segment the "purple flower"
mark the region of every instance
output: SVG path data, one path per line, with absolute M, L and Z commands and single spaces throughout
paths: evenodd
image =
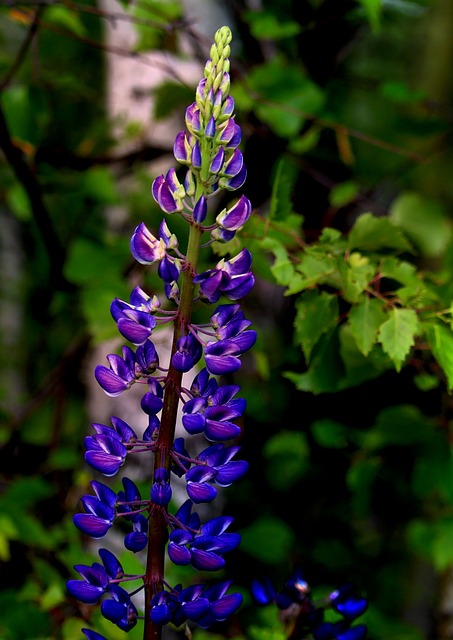
M 207 302 L 212 303 L 216 302 L 222 294 L 232 300 L 238 300 L 247 294 L 253 286 L 255 281 L 252 273 L 250 270 L 252 259 L 251 253 L 245 247 L 238 255 L 227 261 L 223 259 L 218 262 L 215 268 L 204 272 L 194 277 L 193 282 L 199 285 L 199 295 L 201 299 Z
M 179 183 L 174 167 L 167 172 L 165 177 L 162 175 L 158 176 L 153 182 L 152 191 L 153 198 L 164 212 L 169 214 L 182 211 L 183 208 L 182 199 L 185 195 L 183 186 Z
M 241 538 L 240 534 L 236 533 L 225 533 L 226 530 L 233 521 L 233 517 L 221 516 L 208 521 L 201 528 L 201 533 L 195 537 L 190 546 L 191 560 L 191 565 L 198 570 L 214 571 L 220 569 L 224 566 L 225 562 L 223 554 L 235 549 L 240 544 Z
M 167 470 L 163 468 L 157 468 L 154 473 L 154 481 L 151 490 L 151 500 L 156 504 L 166 506 L 170 501 L 172 494 L 172 490 L 169 481 L 169 474 Z
M 117 498 L 116 493 L 107 486 L 97 481 L 91 481 L 91 485 L 97 496 L 86 495 L 80 498 L 86 513 L 74 514 L 73 521 L 76 527 L 94 539 L 102 538 L 112 526 L 115 516 L 115 511 L 114 507 Z
M 237 231 L 243 227 L 250 217 L 252 210 L 250 202 L 243 194 L 234 205 L 228 209 L 224 209 L 216 218 L 216 223 L 224 229 L 231 231 Z
M 245 409 L 246 404 L 244 399 L 233 399 L 235 394 L 240 390 L 238 385 L 224 385 L 215 390 L 209 397 L 195 397 L 187 401 L 183 408 L 182 422 L 185 429 L 192 435 L 203 432 L 207 439 L 215 442 L 232 439 L 240 435 L 241 428 L 231 421 L 241 416 Z
M 200 359 L 202 355 L 202 346 L 196 337 L 191 333 L 190 333 L 178 339 L 177 345 L 177 349 L 172 357 L 172 364 L 177 371 L 185 372 L 190 371 Z
M 103 601 L 101 605 L 101 612 L 104 617 L 117 625 L 121 630 L 128 631 L 135 626 L 137 619 L 138 612 L 131 600 L 128 591 L 117 585 L 111 585 L 109 589 L 109 593 L 112 597 Z
M 82 576 L 83 580 L 68 580 L 66 584 L 68 592 L 78 600 L 87 604 L 95 604 L 106 591 L 110 580 L 115 580 L 122 577 L 124 573 L 122 566 L 114 555 L 106 549 L 100 549 L 99 552 L 103 565 L 94 562 L 91 566 L 83 565 L 75 565 L 74 569 Z
M 133 531 L 127 534 L 124 539 L 124 546 L 129 550 L 135 553 L 141 551 L 147 546 L 148 540 L 147 531 L 148 533 L 148 519 L 142 514 L 137 514 L 130 517 L 132 523 Z
M 131 252 L 133 256 L 139 263 L 149 265 L 161 260 L 165 256 L 166 252 L 165 244 L 162 239 L 156 238 L 149 230 L 144 223 L 140 223 L 136 228 L 132 236 L 130 244 Z
M 197 624 L 202 628 L 209 628 L 213 623 L 223 621 L 229 617 L 241 606 L 243 599 L 242 595 L 238 593 L 227 594 L 226 593 L 232 581 L 225 581 L 204 589 L 203 596 L 209 600 L 210 606 L 208 614 L 202 618 L 197 620 Z
M 87 604 L 96 604 L 105 592 L 108 584 L 108 576 L 103 566 L 95 562 L 92 566 L 83 565 L 79 564 L 74 566 L 74 569 L 82 576 L 83 580 L 72 579 L 67 581 L 66 586 L 70 595 L 80 601 Z
M 135 353 L 128 347 L 123 345 L 122 349 L 123 357 L 115 354 L 111 354 L 107 356 L 110 367 L 108 368 L 103 365 L 97 365 L 95 369 L 95 378 L 106 394 L 112 397 L 116 397 L 131 386 L 135 380 Z
M 110 433 L 99 433 L 93 436 L 89 436 L 85 438 L 85 446 L 87 450 L 85 454 L 85 460 L 96 470 L 108 477 L 115 475 L 123 464 L 127 455 L 127 448 L 122 444 L 120 436 L 113 430 L 109 429 Z
M 207 213 L 207 202 L 205 196 L 202 195 L 197 201 L 194 207 L 192 216 L 195 223 L 200 224 L 205 220 Z

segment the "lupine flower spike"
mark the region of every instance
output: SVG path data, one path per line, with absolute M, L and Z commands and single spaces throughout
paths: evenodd
M 93 375 L 106 394 L 116 398 L 136 384 L 144 386 L 138 410 L 147 415 L 147 427 L 141 436 L 119 416 L 112 416 L 111 425 L 93 424 L 94 433 L 85 437 L 85 460 L 97 474 L 110 478 L 126 467 L 131 453 L 149 456 L 150 494 L 142 496 L 134 482 L 124 475 L 119 493 L 95 479 L 90 483 L 94 493 L 80 498 L 84 511 L 74 516 L 74 525 L 93 539 L 103 539 L 119 519 L 123 519 L 124 548 L 133 553 L 143 552 L 146 562 L 142 576 L 127 576 L 116 556 L 104 547 L 98 550 L 102 563 L 74 566 L 80 577 L 67 581 L 68 594 L 86 605 L 100 604 L 101 615 L 122 630 L 129 631 L 144 618 L 143 638 L 160 640 L 163 625 L 193 625 L 206 628 L 233 615 L 242 604 L 242 595 L 230 591 L 231 581 L 169 585 L 164 573 L 166 556 L 177 565 L 190 565 L 196 571 L 216 571 L 225 567 L 226 556 L 240 545 L 240 535 L 233 531 L 233 517 L 221 516 L 202 522 L 195 505 L 214 501 L 220 487 L 228 487 L 246 474 L 248 463 L 237 458 L 240 448 L 235 442 L 242 431 L 235 421 L 243 415 L 246 407 L 236 384 L 223 384 L 215 377 L 233 373 L 241 367 L 241 358 L 256 342 L 256 334 L 237 302 L 253 288 L 252 257 L 246 247 L 230 258 L 218 261 L 212 268 L 198 272 L 200 250 L 214 242 L 229 242 L 248 221 L 253 210 L 250 201 L 242 194 L 220 212 L 210 211 L 211 194 L 239 189 L 245 182 L 246 170 L 239 146 L 242 132 L 234 117 L 234 102 L 230 94 L 230 28 L 219 28 L 192 104 L 186 109 L 186 128 L 175 137 L 174 154 L 181 171 L 172 168 L 155 179 L 150 192 L 165 216 L 156 233 L 141 222 L 132 233 L 130 247 L 133 258 L 143 265 L 154 267 L 163 283 L 162 292 L 147 292 L 136 286 L 127 302 L 115 298 L 109 310 L 121 336 L 131 344 L 123 346 L 120 354 L 107 354 L 107 364 L 98 364 Z M 158 326 L 172 322 L 174 331 L 169 370 L 162 370 L 153 337 Z M 185 478 L 187 497 L 173 514 L 172 477 Z M 186 254 L 171 228 L 171 217 L 178 214 L 187 223 Z M 216 304 L 208 323 L 201 326 L 191 321 L 194 307 Z M 144 612 L 139 612 L 127 583 L 139 579 L 143 580 Z M 175 437 L 176 417 L 182 402 L 182 423 L 188 437 Z M 95 629 L 81 629 L 87 640 L 105 640 Z M 190 388 L 183 387 L 183 374 L 198 368 Z M 206 442 L 196 454 L 191 439 L 204 437 Z M 349 598 L 340 594 L 335 601 L 339 610 Z

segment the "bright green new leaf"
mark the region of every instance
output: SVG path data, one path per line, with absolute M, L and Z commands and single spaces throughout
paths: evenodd
M 361 353 L 367 357 L 376 341 L 379 327 L 383 324 L 387 316 L 384 311 L 384 303 L 379 299 L 367 296 L 363 296 L 362 301 L 358 304 L 351 307 L 348 318 L 352 334 Z
M 453 334 L 452 330 L 443 325 L 436 323 L 425 323 L 424 328 L 429 345 L 435 358 L 445 374 L 449 391 L 453 391 Z
M 306 361 L 310 360 L 312 351 L 322 335 L 335 327 L 338 321 L 338 302 L 337 297 L 325 292 L 318 293 L 318 290 L 310 290 L 300 297 L 296 302 L 296 314 L 294 322 L 295 334 L 295 339 L 296 343 L 301 345 Z
M 392 223 L 389 219 L 377 217 L 370 213 L 364 213 L 358 217 L 348 237 L 348 246 L 350 250 L 356 249 L 366 251 L 393 250 L 399 252 L 407 252 L 414 253 L 413 247 L 402 231 Z
M 384 352 L 388 354 L 398 372 L 401 370 L 403 363 L 415 341 L 415 337 L 419 329 L 419 322 L 416 312 L 412 309 L 406 309 L 394 308 L 389 313 L 389 317 L 381 326 L 378 332 L 378 340 L 382 345 Z

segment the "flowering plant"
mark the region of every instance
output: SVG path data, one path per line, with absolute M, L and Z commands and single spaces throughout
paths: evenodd
M 225 555 L 239 546 L 240 534 L 230 531 L 234 518 L 220 515 L 203 522 L 195 506 L 215 500 L 219 487 L 227 487 L 247 473 L 248 462 L 235 459 L 241 448 L 234 443 L 241 431 L 235 420 L 243 415 L 246 405 L 237 385 L 220 383 L 216 377 L 236 372 L 241 365 L 241 355 L 253 346 L 257 337 L 237 302 L 254 287 L 250 252 L 245 248 L 229 260 L 221 259 L 212 269 L 198 272 L 200 247 L 231 240 L 249 219 L 252 209 L 250 201 L 242 195 L 210 221 L 212 197 L 221 190 L 233 191 L 244 185 L 246 170 L 240 149 L 241 131 L 234 118 L 234 102 L 229 93 L 230 28 L 218 29 L 194 102 L 186 110 L 186 129 L 176 136 L 173 155 L 187 169 L 181 182 L 174 168 L 153 180 L 152 196 L 166 215 L 178 214 L 189 224 L 186 253 L 163 218 L 156 237 L 144 223 L 137 226 L 131 240 L 131 254 L 142 265 L 157 265 L 167 303 L 136 286 L 127 302 L 115 298 L 110 309 L 121 335 L 135 347 L 122 346 L 122 354 L 107 355 L 108 366 L 98 365 L 95 370 L 96 380 L 108 396 L 116 397 L 137 383 L 145 386 L 140 408 L 148 417 L 148 425 L 141 437 L 120 417 L 112 416 L 111 425 L 93 424 L 94 433 L 85 438 L 85 460 L 96 471 L 107 477 L 115 476 L 131 452 L 149 456 L 152 479 L 150 495 L 142 497 L 136 484 L 125 475 L 122 479 L 123 490 L 116 493 L 107 485 L 94 479 L 91 484 L 94 493 L 80 498 L 85 511 L 74 516 L 75 527 L 96 540 L 104 537 L 118 518 L 124 519 L 130 527 L 124 538 L 124 547 L 134 553 L 146 550 L 146 567 L 142 576 L 144 595 L 144 638 L 161 638 L 162 626 L 171 623 L 178 627 L 189 622 L 205 628 L 232 615 L 242 603 L 242 594 L 229 592 L 230 580 L 212 584 L 168 585 L 164 570 L 166 553 L 175 565 L 190 565 L 197 571 L 217 571 L 225 565 Z M 132 596 L 120 583 L 141 577 L 126 575 L 118 559 L 107 548 L 99 548 L 100 564 L 74 566 L 81 578 L 67 581 L 69 594 L 88 605 L 101 601 L 101 614 L 126 632 L 132 629 L 140 616 Z M 174 330 L 169 367 L 163 369 L 152 338 L 156 327 L 172 322 Z M 194 455 L 184 437 L 175 437 L 177 411 L 182 402 L 182 425 L 188 435 L 202 434 L 208 445 Z M 172 475 L 185 479 L 187 498 L 172 514 Z M 192 313 L 195 302 L 206 305 L 219 303 L 206 324 L 193 323 Z M 183 375 L 200 365 L 189 389 L 183 386 Z M 89 640 L 99 640 L 102 636 L 87 628 L 82 631 Z

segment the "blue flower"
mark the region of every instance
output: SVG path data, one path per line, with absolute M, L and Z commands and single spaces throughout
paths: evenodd
M 166 506 L 170 501 L 172 494 L 172 490 L 169 481 L 169 474 L 167 470 L 163 468 L 157 468 L 154 473 L 154 481 L 151 490 L 151 500 L 156 504 Z
M 172 360 L 172 364 L 177 371 L 185 372 L 190 371 L 200 359 L 202 355 L 202 346 L 196 337 L 191 333 L 183 336 L 177 341 L 177 349 L 173 355 Z
M 183 186 L 178 181 L 174 167 L 167 172 L 166 176 L 162 175 L 158 176 L 153 182 L 152 189 L 153 198 L 164 212 L 169 214 L 182 211 L 183 207 L 182 199 L 185 194 Z
M 235 394 L 239 391 L 240 387 L 236 385 L 224 385 L 215 390 L 213 394 L 207 397 L 196 397 L 187 401 L 183 408 L 182 422 L 185 429 L 192 435 L 203 432 L 207 440 L 216 442 L 233 439 L 240 435 L 242 429 L 232 421 L 242 415 L 245 409 L 246 403 L 244 399 L 234 399 Z
M 199 285 L 199 296 L 201 300 L 209 303 L 213 303 L 217 302 L 222 294 L 232 300 L 237 300 L 243 297 L 250 291 L 254 284 L 255 280 L 253 275 L 250 270 L 252 259 L 251 253 L 245 247 L 239 254 L 229 260 L 220 259 L 215 268 L 206 271 L 194 277 L 193 282 Z
M 128 631 L 134 627 L 137 621 L 138 612 L 135 606 L 131 601 L 129 593 L 124 589 L 118 585 L 110 585 L 109 592 L 110 598 L 104 600 L 101 605 L 101 612 L 104 617 L 117 625 L 121 630 Z
M 100 549 L 99 552 L 103 565 L 94 562 L 91 566 L 83 565 L 75 565 L 74 569 L 82 576 L 83 580 L 78 580 L 72 579 L 67 581 L 66 586 L 69 593 L 74 597 L 80 601 L 87 604 L 95 604 L 106 591 L 108 589 L 109 581 L 121 578 L 124 574 L 123 568 L 117 559 L 111 552 L 106 549 Z
M 109 368 L 103 365 L 96 365 L 94 376 L 107 395 L 114 397 L 118 396 L 132 385 L 135 380 L 135 353 L 128 347 L 123 345 L 122 350 L 123 357 L 115 354 L 110 354 L 106 357 L 109 363 Z
M 115 516 L 115 505 L 117 497 L 115 492 L 107 486 L 97 481 L 91 481 L 91 485 L 97 496 L 85 495 L 80 499 L 85 509 L 86 513 L 74 514 L 73 521 L 76 527 L 94 539 L 102 538 L 112 526 Z
M 164 241 L 160 238 L 156 238 L 149 230 L 144 223 L 140 223 L 135 229 L 130 242 L 131 253 L 137 262 L 148 265 L 152 264 L 161 260 L 166 255 L 166 247 Z

